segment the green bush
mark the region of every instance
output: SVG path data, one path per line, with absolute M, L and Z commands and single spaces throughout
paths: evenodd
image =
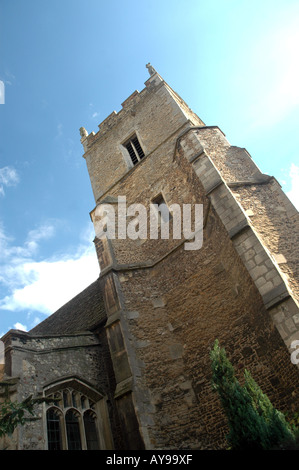
M 287 443 L 288 446 L 295 445 L 295 437 L 283 414 L 274 408 L 270 401 L 255 382 L 248 371 L 244 372 L 245 383 L 242 387 L 235 376 L 234 368 L 227 358 L 225 350 L 219 347 L 218 340 L 216 340 L 211 354 L 212 368 L 212 384 L 214 389 L 218 392 L 221 403 L 228 420 L 229 432 L 227 439 L 231 449 L 240 450 L 268 450 L 276 448 L 282 448 Z

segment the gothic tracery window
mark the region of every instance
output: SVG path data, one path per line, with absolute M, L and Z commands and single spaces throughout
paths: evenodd
M 46 414 L 48 447 L 49 450 L 96 450 L 100 449 L 100 431 L 98 423 L 97 406 L 96 397 L 91 398 L 86 391 L 89 392 L 87 388 L 79 390 L 78 387 L 73 388 L 69 383 L 67 387 L 55 391 L 51 393 L 51 389 L 47 391 L 46 396 L 52 400 L 47 406 Z M 73 380 L 71 385 L 75 385 Z
M 65 418 L 66 430 L 67 436 L 68 450 L 82 450 L 80 431 L 80 426 L 79 422 L 80 416 L 75 410 L 69 409 L 66 413 Z
M 60 450 L 62 449 L 61 436 L 61 421 L 60 412 L 55 408 L 50 408 L 47 412 L 47 423 L 48 445 L 48 449 L 51 450 Z
M 96 425 L 96 418 L 94 413 L 88 410 L 84 414 L 84 426 L 86 439 L 87 447 L 88 450 L 97 450 L 98 448 L 98 443 Z

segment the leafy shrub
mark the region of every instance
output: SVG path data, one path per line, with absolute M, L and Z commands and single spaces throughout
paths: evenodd
M 283 414 L 274 408 L 269 399 L 262 391 L 253 379 L 248 371 L 244 372 L 245 383 L 242 387 L 235 376 L 234 368 L 227 358 L 225 350 L 219 347 L 218 339 L 216 340 L 211 354 L 212 368 L 212 384 L 214 389 L 218 392 L 221 403 L 228 420 L 229 432 L 227 439 L 231 449 L 240 450 L 267 450 L 295 445 L 295 436 L 291 427 L 287 422 Z

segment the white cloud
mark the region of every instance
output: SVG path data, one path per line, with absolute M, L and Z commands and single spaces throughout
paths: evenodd
M 38 249 L 38 243 L 40 240 L 47 239 L 51 238 L 54 234 L 55 233 L 55 229 L 53 225 L 49 224 L 46 224 L 42 225 L 36 229 L 31 230 L 28 234 L 27 239 L 25 243 L 25 248 L 28 252 L 33 253 Z
M 63 134 L 63 125 L 64 124 L 60 123 L 57 125 L 55 139 L 59 139 Z
M 0 339 L 0 364 L 4 364 L 4 344 Z M 2 334 L 1 337 L 3 336 Z
M 24 325 L 18 322 L 14 324 L 14 329 L 25 331 L 27 331 L 27 326 Z
M 4 104 L 5 102 L 5 88 L 4 83 L 1 79 L 0 82 L 0 104 Z
M 265 27 L 262 37 L 254 36 L 253 46 L 252 50 L 247 52 L 245 56 L 251 71 L 250 78 L 248 85 L 255 93 L 250 111 L 250 115 L 255 127 L 263 125 L 271 126 L 279 122 L 284 118 L 292 111 L 299 106 L 299 32 L 298 28 L 299 14 L 298 6 L 293 8 L 287 9 L 283 12 L 283 17 L 278 19 L 276 23 L 269 28 Z
M 0 169 L 0 182 L 7 186 L 16 184 L 19 180 L 16 170 L 12 167 L 7 166 Z
M 19 246 L 13 245 L 13 238 L 6 235 L 4 229 L 0 225 L 0 263 L 10 262 L 5 266 L 12 266 L 15 264 L 19 264 L 24 259 L 32 258 L 33 255 L 37 253 L 39 246 L 39 242 L 44 239 L 48 239 L 52 237 L 55 233 L 55 228 L 53 224 L 49 223 L 45 223 L 40 226 L 39 227 L 28 232 L 26 239 L 23 246 Z M 3 271 L 3 265 L 2 268 Z M 0 277 L 1 280 L 1 274 Z
M 19 266 L 13 268 L 17 278 L 24 284 L 18 288 L 14 288 L 12 293 L 0 301 L 0 308 L 12 311 L 20 311 L 24 310 L 37 311 L 46 314 L 52 313 L 62 306 L 94 281 L 99 275 L 99 266 L 93 249 L 87 248 L 72 256 L 66 257 L 60 260 L 50 260 L 38 262 L 26 262 Z
M 0 283 L 7 290 L 7 294 L 0 300 L 0 309 L 22 313 L 27 312 L 27 319 L 30 324 L 30 329 L 41 321 L 40 316 L 36 315 L 36 312 L 47 315 L 52 313 L 74 297 L 99 277 L 99 267 L 94 247 L 91 241 L 92 226 L 82 232 L 81 244 L 75 252 L 61 256 L 54 256 L 37 262 L 35 256 L 39 249 L 39 241 L 51 237 L 56 232 L 51 224 L 44 224 L 38 228 L 30 231 L 23 246 L 14 246 L 11 239 L 5 235 L 4 230 L 0 228 Z M 14 328 L 27 330 L 23 318 Z
M 100 114 L 98 111 L 93 111 L 93 109 L 91 108 L 94 108 L 94 104 L 93 103 L 89 103 L 90 111 L 92 111 L 94 112 L 92 113 L 91 117 L 94 118 L 98 117 Z
M 30 326 L 31 324 L 30 328 L 32 328 L 41 322 L 44 318 L 43 318 L 36 316 L 32 319 L 34 320 L 30 320 Z M 32 315 L 30 311 L 27 316 L 29 320 Z
M 292 163 L 290 168 L 290 172 L 289 174 L 291 181 L 291 189 L 286 193 L 289 198 L 296 208 L 298 211 L 299 209 L 299 166 L 298 166 L 293 163 Z
M 2 196 L 6 193 L 4 191 L 4 187 L 15 186 L 19 181 L 19 177 L 16 170 L 12 167 L 8 166 L 4 166 L 6 167 L 0 168 L 0 193 Z

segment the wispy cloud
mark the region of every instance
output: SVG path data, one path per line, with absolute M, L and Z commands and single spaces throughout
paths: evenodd
M 91 116 L 93 119 L 98 117 L 101 114 L 97 111 L 94 111 L 93 110 L 94 106 L 93 103 L 89 103 L 89 107 L 92 112 Z
M 99 269 L 93 252 L 89 249 L 85 249 L 71 256 L 60 259 L 47 260 L 40 262 L 23 263 L 22 265 L 13 268 L 18 278 L 22 280 L 22 286 L 18 288 L 13 288 L 13 292 L 0 301 L 0 308 L 12 311 L 20 311 L 24 310 L 37 311 L 46 314 L 52 313 L 80 292 L 98 277 Z
M 286 193 L 289 198 L 299 212 L 299 166 L 298 166 L 293 163 L 291 165 L 289 174 L 291 182 L 291 189 Z
M 4 188 L 17 185 L 19 181 L 19 176 L 17 172 L 14 168 L 9 166 L 4 166 L 6 167 L 0 168 L 0 195 L 4 196 L 5 192 Z
M 11 239 L 5 235 L 4 231 L 0 229 L 0 249 L 3 248 L 0 258 L 1 271 L 0 284 L 6 289 L 7 293 L 0 301 L 0 309 L 22 313 L 18 326 L 14 325 L 14 328 L 27 330 L 27 324 L 30 329 L 43 319 L 43 314 L 47 315 L 55 311 L 93 282 L 99 275 L 99 267 L 94 248 L 91 242 L 91 227 L 82 233 L 82 242 L 74 252 L 59 256 L 55 255 L 40 261 L 35 260 L 40 241 L 53 235 L 55 231 L 53 226 L 45 224 L 37 229 L 32 230 L 28 233 L 27 238 L 23 246 L 14 246 Z
M 34 229 L 29 231 L 23 245 L 15 245 L 13 238 L 6 234 L 4 229 L 0 225 L 0 262 L 1 264 L 9 262 L 7 266 L 12 265 L 16 261 L 18 262 L 22 259 L 30 259 L 37 253 L 39 246 L 39 241 L 51 238 L 55 233 L 55 228 L 53 224 L 49 223 L 45 223 Z M 1 281 L 1 274 L 0 279 Z
M 21 322 L 16 322 L 14 325 L 14 329 L 22 330 L 23 331 L 27 331 L 27 326 L 20 323 Z
M 1 79 L 0 81 L 0 104 L 5 104 L 5 86 L 3 81 Z
M 63 125 L 64 124 L 60 123 L 57 125 L 55 139 L 59 139 L 63 134 Z
M 5 83 L 11 85 L 12 85 L 12 81 L 13 83 L 16 79 L 16 76 L 8 69 L 6 67 L 5 72 L 5 76 L 6 78 Z
M 290 10 L 286 9 L 285 16 L 289 19 L 286 21 L 281 20 L 272 30 L 265 28 L 263 37 L 255 38 L 254 45 L 251 53 L 246 54 L 246 58 L 251 65 L 251 69 L 255 72 L 250 77 L 249 87 L 256 90 L 256 95 L 249 112 L 253 123 L 253 127 L 266 126 L 271 126 L 279 122 L 295 109 L 299 107 L 299 55 L 298 51 L 299 45 L 299 32 L 298 28 L 299 12 L 298 6 Z

